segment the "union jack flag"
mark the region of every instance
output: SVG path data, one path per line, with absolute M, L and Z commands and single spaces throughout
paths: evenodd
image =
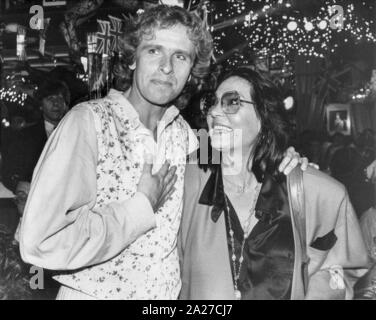
M 108 15 L 110 16 L 108 16 L 111 22 L 111 26 L 110 33 L 112 39 L 111 46 L 111 50 L 118 52 L 119 52 L 119 37 L 121 36 L 122 32 L 121 33 L 122 27 L 122 21 L 121 19 Z
M 97 32 L 97 53 L 101 53 L 106 54 L 108 55 L 111 49 L 111 41 L 110 28 L 111 30 L 110 22 L 101 20 L 97 20 L 99 24 L 100 29 L 101 30 Z

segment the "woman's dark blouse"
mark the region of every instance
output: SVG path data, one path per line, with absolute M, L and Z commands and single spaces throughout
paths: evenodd
M 238 282 L 238 288 L 242 294 L 242 299 L 249 300 L 277 300 L 290 299 L 294 259 L 294 241 L 286 186 L 286 182 L 278 182 L 270 176 L 265 176 L 257 203 L 255 213 L 258 221 L 245 242 L 243 254 L 243 261 Z M 223 183 L 220 166 L 213 172 L 200 198 L 200 203 L 213 205 L 212 218 L 215 223 L 224 211 L 225 213 L 229 261 L 234 278 L 231 239 L 229 233 L 228 217 L 230 218 L 234 234 L 234 238 L 236 258 L 236 268 L 238 272 L 241 247 L 243 239 L 243 231 L 236 213 L 229 199 L 227 198 L 230 209 L 228 213 L 225 205 Z

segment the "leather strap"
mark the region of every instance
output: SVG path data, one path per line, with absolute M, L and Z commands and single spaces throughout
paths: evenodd
M 309 259 L 307 253 L 306 219 L 305 212 L 304 190 L 303 179 L 303 173 L 299 166 L 292 171 L 288 177 L 288 185 L 291 201 L 291 211 L 294 216 L 293 220 L 295 223 L 297 231 L 299 235 L 300 248 L 302 257 L 302 274 L 304 290 L 304 294 L 308 293 L 307 292 L 308 282 L 308 265 Z

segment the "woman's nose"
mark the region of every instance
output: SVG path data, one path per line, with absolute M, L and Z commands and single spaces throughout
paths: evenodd
M 218 116 L 223 116 L 225 115 L 221 106 L 221 103 L 216 103 L 216 104 L 212 106 L 209 110 L 209 112 L 213 117 Z

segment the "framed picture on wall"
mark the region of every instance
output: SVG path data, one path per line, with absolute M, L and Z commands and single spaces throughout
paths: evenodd
M 350 109 L 350 105 L 346 104 L 331 104 L 326 106 L 326 111 L 327 129 L 330 135 L 337 133 L 341 133 L 345 135 L 351 135 L 351 124 Z

